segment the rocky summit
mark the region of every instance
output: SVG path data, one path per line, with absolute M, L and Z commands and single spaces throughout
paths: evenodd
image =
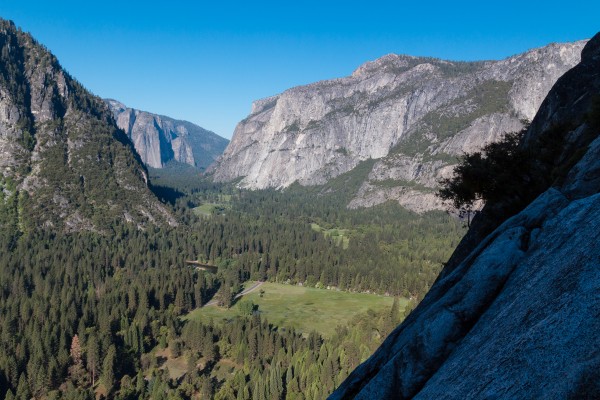
M 183 121 L 130 108 L 122 103 L 112 99 L 106 99 L 119 128 L 125 131 L 134 145 L 142 160 L 148 167 L 157 168 L 162 168 L 171 161 L 175 161 L 203 169 L 213 163 L 223 152 L 229 141 L 208 130 L 202 128 L 188 121 Z
M 407 208 L 419 212 L 443 207 L 434 194 L 438 180 L 449 175 L 461 154 L 479 149 L 490 142 L 498 140 L 506 133 L 520 130 L 526 120 L 531 120 L 551 87 L 561 75 L 578 63 L 585 41 L 572 43 L 553 44 L 499 61 L 459 62 L 391 54 L 360 66 L 351 76 L 293 88 L 275 96 L 254 102 L 250 115 L 238 124 L 231 142 L 212 170 L 216 181 L 230 181 L 242 178 L 238 185 L 249 188 L 284 188 L 295 182 L 305 185 L 323 184 L 332 178 L 349 171 L 365 160 L 377 159 L 370 173 L 348 206 L 352 208 L 373 206 L 394 199 Z
M 4 232 L 26 232 L 43 226 L 65 231 L 101 231 L 116 220 L 125 220 L 142 227 L 148 224 L 176 223 L 169 211 L 159 202 L 149 189 L 146 169 L 132 147 L 126 135 L 115 125 L 112 115 L 104 102 L 88 92 L 62 68 L 56 58 L 44 47 L 9 21 L 0 20 L 0 215 L 0 225 Z
M 581 63 L 559 79 L 546 98 L 521 143 L 522 148 L 536 154 L 540 163 L 552 148 L 553 182 L 523 210 L 503 221 L 494 219 L 505 200 L 486 206 L 424 300 L 386 340 L 382 346 L 331 395 L 330 399 L 514 399 L 519 398 L 552 399 L 600 399 L 600 212 L 600 33 L 583 48 Z

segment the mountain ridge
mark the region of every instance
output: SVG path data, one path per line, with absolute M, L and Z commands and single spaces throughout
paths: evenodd
M 116 219 L 123 219 L 142 227 L 151 224 L 178 224 L 170 213 L 148 189 L 147 171 L 124 133 L 114 124 L 112 115 L 102 100 L 86 91 L 81 84 L 64 71 L 56 57 L 30 35 L 17 28 L 12 21 L 0 20 L 0 135 L 0 160 L 3 224 L 7 233 L 33 230 L 40 226 L 67 231 L 85 230 L 102 232 Z
M 438 180 L 450 174 L 458 156 L 465 151 L 472 151 L 500 138 L 506 133 L 523 128 L 523 121 L 532 119 L 541 102 L 556 79 L 579 61 L 579 54 L 585 41 L 572 43 L 552 44 L 498 61 L 456 62 L 423 57 L 388 55 L 360 66 L 349 76 L 292 88 L 280 94 L 253 102 L 251 114 L 239 123 L 230 144 L 210 171 L 216 181 L 231 181 L 241 178 L 240 186 L 252 189 L 271 187 L 282 189 L 297 181 L 303 185 L 317 185 L 352 169 L 361 161 L 371 158 L 379 160 L 349 206 L 353 208 L 375 205 L 391 199 L 416 211 L 444 208 L 434 195 Z M 380 187 L 379 182 L 400 181 L 395 187 Z M 427 189 L 415 190 L 414 183 Z M 408 181 L 413 185 L 403 185 L 401 181 Z
M 156 114 L 131 108 L 116 100 L 109 98 L 105 100 L 113 114 L 117 125 L 127 134 L 146 165 L 153 168 L 162 168 L 171 161 L 176 161 L 202 169 L 207 168 L 217 157 L 221 155 L 229 141 L 213 132 L 205 129 L 189 121 L 175 119 L 164 115 Z

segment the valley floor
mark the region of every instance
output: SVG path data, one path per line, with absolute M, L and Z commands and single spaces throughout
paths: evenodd
M 362 293 L 355 293 L 285 284 L 266 282 L 260 286 L 260 290 L 255 290 L 241 297 L 238 302 L 243 301 L 250 301 L 258 306 L 258 312 L 272 324 L 280 328 L 291 328 L 306 335 L 313 330 L 326 337 L 331 337 L 338 326 L 348 326 L 353 318 L 357 315 L 371 311 L 377 313 L 389 310 L 392 306 L 393 297 Z M 211 318 L 215 322 L 227 321 L 241 314 L 240 306 L 234 306 L 228 309 L 210 304 L 197 309 L 187 315 L 186 319 L 208 322 Z M 399 302 L 399 308 L 403 311 L 409 301 L 402 298 Z M 246 282 L 245 286 L 250 288 L 254 286 L 257 282 Z

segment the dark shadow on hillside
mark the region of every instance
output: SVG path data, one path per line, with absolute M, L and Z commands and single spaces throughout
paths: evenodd
M 170 203 L 168 204 L 174 205 L 178 199 L 184 196 L 185 194 L 175 189 L 170 187 L 150 184 L 149 187 L 152 192 L 159 198 L 161 202 L 166 203 Z

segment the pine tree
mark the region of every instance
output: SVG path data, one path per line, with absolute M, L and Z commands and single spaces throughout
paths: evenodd
M 74 365 L 82 365 L 82 355 L 80 342 L 77 334 L 75 334 L 72 339 L 71 347 L 70 350 L 70 354 L 72 361 Z
M 106 389 L 109 394 L 112 390 L 115 378 L 114 370 L 116 355 L 116 349 L 114 345 L 111 345 L 108 350 L 103 362 L 102 375 L 102 382 Z
M 27 381 L 27 377 L 26 379 L 25 373 L 22 373 L 19 378 L 19 382 L 17 388 L 16 394 L 16 398 L 20 400 L 28 400 L 31 398 L 31 394 Z
M 75 334 L 72 339 L 70 350 L 70 355 L 72 364 L 69 368 L 69 375 L 72 381 L 78 386 L 83 386 L 87 383 L 85 370 L 83 365 L 81 344 L 79 338 L 77 334 Z
M 236 400 L 250 400 L 251 398 L 249 389 L 247 384 L 243 386 L 238 392 Z
M 271 366 L 269 377 L 269 394 L 271 400 L 278 400 L 282 399 L 284 391 L 283 390 L 283 376 L 281 368 L 278 364 L 274 366 Z
M 136 377 L 136 390 L 140 395 L 142 397 L 145 391 L 145 387 L 146 383 L 144 375 L 142 370 L 140 369 Z
M 202 375 L 199 381 L 200 391 L 203 399 L 212 399 L 214 395 L 214 386 L 212 380 L 208 377 L 204 375 Z
M 92 382 L 92 386 L 95 386 L 96 379 L 97 373 L 99 366 L 99 349 L 96 336 L 92 334 L 88 337 L 87 344 L 86 359 L 87 369 L 91 376 Z
M 217 392 L 215 396 L 215 400 L 236 400 L 236 396 L 234 391 L 229 381 L 226 381 L 219 391 Z
M 399 323 L 401 318 L 399 308 L 399 299 L 396 297 L 394 297 L 393 303 L 389 313 L 386 317 L 384 321 L 383 334 L 384 337 L 390 334 L 396 327 Z

